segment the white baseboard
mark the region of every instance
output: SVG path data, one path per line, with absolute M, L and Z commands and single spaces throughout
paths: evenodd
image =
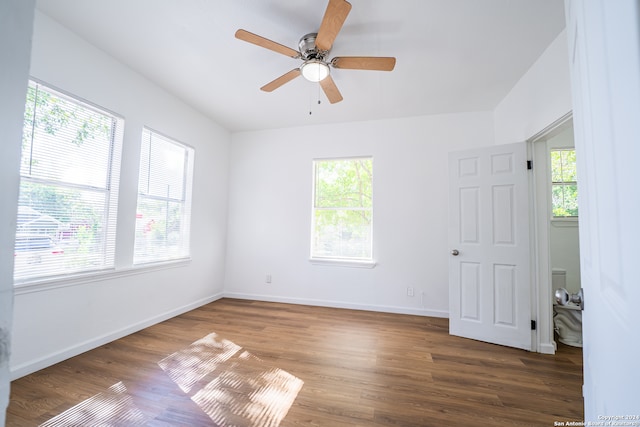
M 550 343 L 540 343 L 538 350 L 539 350 L 539 353 L 546 354 L 555 354 L 556 350 L 556 346 L 554 341 Z
M 217 300 L 223 297 L 223 293 L 219 293 L 212 296 L 195 301 L 191 303 L 163 313 L 127 327 L 83 342 L 63 350 L 32 361 L 15 366 L 10 367 L 10 381 L 14 380 L 50 366 L 123 337 L 189 311 Z
M 254 294 L 250 294 L 226 292 L 222 295 L 227 298 L 232 298 L 272 302 L 288 303 L 292 304 L 339 308 L 368 311 L 414 315 L 432 317 L 449 318 L 448 311 L 421 309 L 393 306 L 371 305 L 350 303 L 335 301 L 300 298 L 296 298 L 277 296 Z

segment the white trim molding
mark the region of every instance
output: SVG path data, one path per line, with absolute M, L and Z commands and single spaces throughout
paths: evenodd
M 373 260 L 358 260 L 336 259 L 310 258 L 309 261 L 311 264 L 321 266 L 341 267 L 362 268 L 366 268 L 370 269 L 374 268 L 377 264 L 377 262 Z
M 225 292 L 222 297 L 249 300 L 293 304 L 335 308 L 388 313 L 413 315 L 429 317 L 448 318 L 450 312 L 442 310 L 435 310 L 412 308 L 393 306 L 373 305 L 350 303 L 335 301 L 277 296 Z

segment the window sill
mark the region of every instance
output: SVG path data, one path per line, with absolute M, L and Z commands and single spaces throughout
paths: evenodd
M 551 220 L 551 224 L 556 227 L 578 227 L 579 225 L 579 218 L 577 217 L 564 217 L 566 218 L 558 217 L 552 217 Z
M 31 293 L 60 288 L 113 279 L 156 271 L 186 266 L 191 262 L 191 258 L 184 258 L 182 259 L 174 260 L 151 264 L 146 264 L 130 267 L 118 269 L 111 269 L 65 276 L 61 276 L 38 279 L 31 280 L 27 282 L 19 282 L 14 285 L 14 295 L 18 295 Z
M 339 267 L 363 268 L 370 269 L 374 268 L 377 264 L 377 262 L 373 260 L 354 260 L 340 259 L 318 258 L 310 258 L 309 260 L 312 265 L 324 266 Z

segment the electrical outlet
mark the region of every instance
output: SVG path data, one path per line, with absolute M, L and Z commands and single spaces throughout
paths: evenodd
M 272 282 L 272 278 L 271 274 L 267 274 L 265 278 L 265 283 L 270 283 Z
M 415 293 L 414 292 L 414 288 L 412 287 L 407 287 L 407 296 L 412 297 L 414 297 Z

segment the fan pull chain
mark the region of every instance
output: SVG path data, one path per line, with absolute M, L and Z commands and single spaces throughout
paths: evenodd
M 320 93 L 320 86 L 321 85 L 317 84 L 318 91 L 317 96 L 317 104 L 319 105 L 321 104 Z M 309 115 L 312 115 L 312 108 L 313 108 L 311 103 L 310 101 Z

